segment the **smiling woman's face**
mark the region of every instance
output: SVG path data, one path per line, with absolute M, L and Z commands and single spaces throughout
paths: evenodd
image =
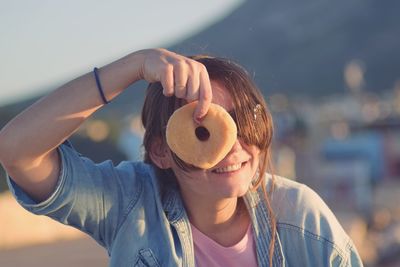
M 258 167 L 260 150 L 255 146 L 246 144 L 238 138 L 231 150 L 224 159 L 219 162 L 216 166 L 211 169 L 205 170 L 193 170 L 185 171 L 180 168 L 173 159 L 171 154 L 169 158 L 171 166 L 175 174 L 182 191 L 187 193 L 194 194 L 205 197 L 219 198 L 236 197 L 243 196 L 248 190 Z M 227 90 L 217 82 L 212 81 L 213 98 L 212 102 L 221 106 L 229 112 L 235 108 L 231 97 Z

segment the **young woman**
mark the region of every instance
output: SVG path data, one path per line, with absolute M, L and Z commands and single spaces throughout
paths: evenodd
M 332 213 L 315 192 L 303 185 L 268 173 L 272 132 L 272 120 L 262 95 L 242 67 L 226 59 L 199 56 L 190 58 L 162 49 L 150 49 L 135 52 L 100 69 L 82 76 L 66 84 L 42 99 L 17 116 L 0 131 L 0 161 L 9 175 L 8 181 L 11 190 L 21 205 L 35 214 L 44 215 L 77 228 L 91 236 L 108 251 L 111 266 L 362 266 L 360 258 L 353 244 Z M 116 167 L 109 161 L 97 164 L 79 154 L 66 140 L 91 114 L 118 95 L 131 84 L 143 78 L 149 83 L 141 118 L 146 131 L 144 139 L 145 156 L 143 162 L 123 162 Z M 167 146 L 165 128 L 170 116 L 178 107 L 195 100 L 199 100 L 193 118 L 198 124 L 206 114 L 211 102 L 218 104 L 228 111 L 237 123 L 238 137 L 230 152 L 214 168 L 204 170 L 188 165 L 176 156 Z

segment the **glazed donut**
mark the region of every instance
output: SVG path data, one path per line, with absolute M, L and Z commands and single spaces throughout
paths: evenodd
M 175 111 L 170 118 L 167 124 L 166 131 L 166 137 L 167 143 L 172 151 L 182 160 L 187 163 L 203 169 L 208 169 L 213 167 L 227 155 L 235 143 L 237 136 L 237 128 L 233 119 L 224 108 L 216 104 L 212 103 L 206 115 L 199 126 L 193 119 L 193 114 L 197 104 L 197 101 L 185 105 Z

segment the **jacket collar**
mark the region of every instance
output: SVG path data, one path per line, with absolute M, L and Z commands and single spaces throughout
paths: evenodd
M 256 244 L 257 250 L 258 261 L 261 266 L 269 266 L 269 245 L 272 241 L 272 232 L 270 227 L 271 223 L 270 214 L 269 215 L 267 204 L 263 197 L 264 193 L 261 187 L 256 190 L 249 190 L 245 196 L 244 199 L 252 221 L 252 227 Z M 275 236 L 275 240 L 273 258 L 273 266 L 280 267 L 285 265 L 285 261 L 281 244 L 277 230 L 276 229 Z
M 249 190 L 244 197 L 244 199 L 252 221 L 252 227 L 256 244 L 258 261 L 261 266 L 269 266 L 269 244 L 271 243 L 272 235 L 270 227 L 271 223 L 270 216 L 266 202 L 263 197 L 263 191 L 261 187 L 256 190 Z M 163 183 L 161 191 L 163 209 L 169 222 L 173 225 L 178 232 L 181 231 L 190 233 L 189 239 L 181 237 L 183 242 L 187 243 L 191 251 L 193 249 L 190 224 L 186 213 L 178 185 L 174 179 L 169 179 L 168 183 Z M 280 267 L 285 265 L 285 261 L 279 236 L 277 230 L 275 233 L 275 246 L 273 256 L 273 266 Z M 191 259 L 186 260 L 191 261 Z

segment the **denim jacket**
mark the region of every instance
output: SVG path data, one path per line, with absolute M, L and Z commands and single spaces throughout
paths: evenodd
M 58 148 L 61 158 L 61 171 L 56 189 L 48 199 L 37 204 L 8 177 L 8 182 L 12 192 L 20 204 L 29 211 L 39 215 L 46 215 L 60 222 L 74 227 L 88 234 L 107 250 L 110 258 L 109 265 L 118 267 L 127 266 L 195 266 L 195 261 L 191 228 L 179 191 L 173 184 L 160 194 L 160 178 L 156 176 L 153 167 L 142 162 L 123 162 L 115 167 L 110 160 L 97 164 L 77 153 L 67 142 Z M 275 176 L 275 188 L 272 198 L 272 206 L 277 219 L 277 231 L 275 241 L 275 250 L 273 254 L 273 266 L 363 266 L 360 258 L 352 242 L 337 221 L 333 214 L 316 193 L 304 185 L 279 177 Z M 251 217 L 259 266 L 268 266 L 269 260 L 268 248 L 271 238 L 267 208 L 260 191 L 248 191 L 244 199 Z

